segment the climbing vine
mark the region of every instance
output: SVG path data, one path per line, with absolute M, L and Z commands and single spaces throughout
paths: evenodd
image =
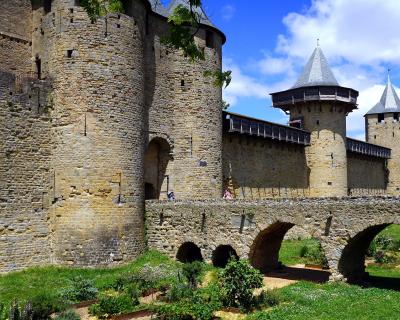
M 124 13 L 124 8 L 122 2 L 119 0 L 80 0 L 80 5 L 84 8 L 92 22 L 95 22 L 99 18 L 108 14 L 109 13 Z

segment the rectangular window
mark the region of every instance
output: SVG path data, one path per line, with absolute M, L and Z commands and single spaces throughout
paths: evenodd
M 210 48 L 214 48 L 214 34 L 210 31 L 206 31 L 206 47 Z
M 394 113 L 393 116 L 394 121 L 398 122 L 399 120 L 399 113 Z
M 43 5 L 45 13 L 47 13 L 51 12 L 52 5 L 51 1 L 52 3 L 52 0 L 44 0 L 44 5 Z
M 384 122 L 384 114 L 382 113 L 383 114 L 378 114 L 378 123 Z

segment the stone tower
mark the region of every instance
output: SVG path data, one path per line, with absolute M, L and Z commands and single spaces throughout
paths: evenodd
M 346 115 L 356 108 L 358 92 L 352 89 L 341 87 L 336 80 L 320 47 L 317 46 L 295 85 L 289 90 L 272 94 L 273 106 L 282 109 L 285 113 L 289 113 L 291 123 L 311 132 L 311 144 L 306 149 L 306 158 L 309 171 L 309 181 L 310 195 L 318 197 L 341 196 L 347 195 L 347 168 L 346 145 Z
M 400 144 L 399 146 L 400 128 L 399 118 L 400 112 L 400 100 L 392 84 L 389 75 L 386 87 L 379 102 L 365 115 L 366 131 L 366 141 L 372 143 L 377 144 L 392 149 L 392 155 L 388 162 L 387 189 L 389 194 L 396 195 L 400 194 Z
M 52 144 L 50 170 L 51 187 L 47 195 L 48 201 L 54 262 L 78 265 L 100 265 L 129 260 L 141 253 L 144 248 L 143 136 L 144 96 L 143 38 L 145 33 L 145 19 L 148 4 L 141 1 L 132 1 L 125 8 L 125 14 L 111 14 L 92 23 L 83 8 L 75 5 L 77 1 L 56 0 L 49 2 L 40 0 L 33 9 L 34 23 L 32 51 L 35 62 L 36 72 L 42 80 L 52 84 L 51 132 Z

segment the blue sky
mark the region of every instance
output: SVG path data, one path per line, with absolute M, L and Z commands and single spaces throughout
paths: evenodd
M 213 23 L 227 35 L 227 42 L 224 48 L 224 68 L 233 71 L 233 82 L 224 93 L 224 97 L 231 105 L 231 111 L 282 123 L 288 121 L 283 113 L 272 108 L 269 93 L 290 88 L 296 80 L 304 65 L 312 53 L 316 45 L 316 39 L 320 38 L 320 44 L 339 83 L 343 86 L 354 88 L 360 92 L 359 109 L 348 116 L 347 121 L 348 135 L 360 139 L 364 139 L 364 122 L 363 115 L 378 102 L 386 84 L 388 67 L 392 69 L 391 78 L 395 86 L 400 84 L 400 0 L 233 0 L 203 0 L 204 8 Z

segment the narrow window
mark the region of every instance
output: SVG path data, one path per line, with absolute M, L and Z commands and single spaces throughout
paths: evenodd
M 70 20 L 70 23 L 73 23 L 74 21 L 72 17 Z
M 181 80 L 181 87 L 184 87 L 185 85 L 185 80 Z
M 150 30 L 149 25 L 149 17 L 148 13 L 146 13 L 145 20 L 145 34 L 148 35 L 149 35 L 149 28 Z
M 393 116 L 394 121 L 398 122 L 399 120 L 399 113 L 394 113 Z
M 67 56 L 68 58 L 72 58 L 73 52 L 73 50 L 67 50 Z
M 382 113 L 383 114 L 378 114 L 378 123 L 384 122 L 384 114 Z
M 75 9 L 71 8 L 69 10 L 71 14 L 75 11 L 73 10 Z
M 39 79 L 40 81 L 41 77 L 41 60 L 37 55 L 35 61 L 36 67 L 37 79 Z
M 44 0 L 44 5 L 43 3 L 44 10 L 46 14 L 50 12 L 51 12 L 52 5 L 51 1 L 52 2 L 51 0 Z
M 210 31 L 206 31 L 206 46 L 209 48 L 214 48 L 214 34 Z

